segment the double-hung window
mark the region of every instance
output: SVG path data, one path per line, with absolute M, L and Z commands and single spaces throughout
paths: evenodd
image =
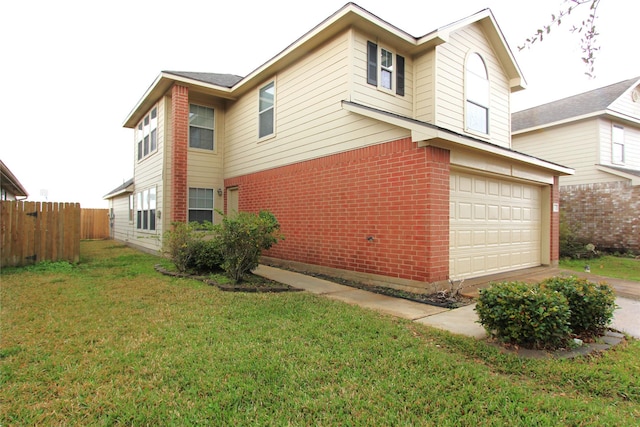
M 189 188 L 189 196 L 188 219 L 189 222 L 196 222 L 203 223 L 204 221 L 213 222 L 213 212 L 214 204 L 213 206 L 214 190 L 211 188 Z
M 466 130 L 485 134 L 489 134 L 489 83 L 487 70 L 484 62 L 481 56 L 477 53 L 473 53 L 467 57 L 465 69 L 466 119 Z
M 214 111 L 212 108 L 191 104 L 190 103 L 189 122 L 189 147 L 194 148 L 212 150 L 214 149 Z
M 404 96 L 405 86 L 405 58 L 392 52 L 391 50 L 380 47 L 375 42 L 367 41 L 367 82 L 372 85 L 386 91 L 395 92 L 396 95 Z
M 612 163 L 617 164 L 623 165 L 625 162 L 625 154 L 624 133 L 624 129 L 622 126 L 613 124 L 612 129 Z
M 136 228 L 142 230 L 147 230 L 151 231 L 156 230 L 156 188 L 154 187 L 137 193 L 136 198 L 136 214 L 137 212 Z
M 274 134 L 274 128 L 275 116 L 274 112 L 275 106 L 275 82 L 272 81 L 259 90 L 259 138 L 262 138 Z
M 154 107 L 141 121 L 136 128 L 137 154 L 137 159 L 140 160 L 146 157 L 157 150 L 157 107 Z

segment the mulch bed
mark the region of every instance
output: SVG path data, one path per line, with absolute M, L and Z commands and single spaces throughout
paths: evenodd
M 250 275 L 249 280 L 245 282 L 237 284 L 226 283 L 224 284 L 219 283 L 209 277 L 176 272 L 167 270 L 159 264 L 154 266 L 155 270 L 164 275 L 179 278 L 185 278 L 202 281 L 208 285 L 215 286 L 222 291 L 233 292 L 266 293 L 293 292 L 302 291 L 302 289 L 297 288 L 254 275 Z

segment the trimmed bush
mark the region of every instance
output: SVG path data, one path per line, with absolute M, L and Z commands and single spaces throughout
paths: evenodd
M 210 223 L 201 224 L 196 222 L 188 223 L 177 222 L 172 224 L 173 226 L 172 230 L 167 232 L 164 237 L 164 252 L 167 253 L 179 272 L 207 273 L 221 270 L 222 261 L 222 252 L 219 239 L 216 238 L 216 226 Z
M 506 342 L 529 348 L 545 348 L 552 349 L 561 347 L 567 343 L 570 333 L 569 324 L 570 312 L 568 300 L 563 294 L 541 286 L 518 282 L 505 282 L 492 285 L 488 288 L 480 290 L 480 295 L 475 309 L 479 315 L 480 321 L 488 333 Z
M 571 314 L 569 321 L 570 327 L 573 333 L 580 334 L 598 335 L 608 326 L 612 319 L 615 308 L 615 293 L 607 283 L 593 283 L 587 279 L 570 276 L 568 277 L 555 277 L 544 280 L 540 286 L 562 293 L 567 298 Z
M 257 214 L 245 212 L 239 212 L 234 217 L 224 216 L 219 231 L 223 261 L 222 266 L 231 279 L 236 283 L 241 282 L 244 275 L 257 267 L 259 262 L 259 258 L 263 250 L 267 250 L 283 238 L 279 232 L 280 225 L 274 215 L 267 211 L 262 211 Z

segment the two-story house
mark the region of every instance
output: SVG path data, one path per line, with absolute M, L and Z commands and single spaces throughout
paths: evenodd
M 560 194 L 562 210 L 568 226 L 578 239 L 595 244 L 600 249 L 640 251 L 640 76 L 594 90 L 514 113 L 512 117 L 513 148 L 575 168 L 574 176 L 563 176 L 560 180 Z
M 426 284 L 555 263 L 558 259 L 558 176 L 572 173 L 572 169 L 514 151 L 511 146 L 510 93 L 526 88 L 524 79 L 490 10 L 485 10 L 420 37 L 411 36 L 351 2 L 246 77 L 206 73 L 162 72 L 127 117 L 124 125 L 134 130 L 135 179 L 108 195 L 115 214 L 115 237 L 151 251 L 160 249 L 162 233 L 175 221 L 218 220 L 215 210 L 229 212 L 268 209 L 276 215 L 286 238 L 265 254 L 273 261 L 399 287 L 425 288 Z

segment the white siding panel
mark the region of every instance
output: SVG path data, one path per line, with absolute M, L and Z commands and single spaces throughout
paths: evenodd
M 459 132 L 465 133 L 464 109 L 465 105 L 464 76 L 465 60 L 469 52 L 477 52 L 481 54 L 487 67 L 490 81 L 489 122 L 489 141 L 494 144 L 510 148 L 510 91 L 508 79 L 502 65 L 479 25 L 474 24 L 463 28 L 452 35 L 450 41 L 436 48 L 436 115 L 435 120 L 437 125 Z
M 360 33 L 356 33 L 354 42 L 353 65 L 353 87 L 352 100 L 356 102 L 408 117 L 413 117 L 413 88 L 414 84 L 413 67 L 413 59 L 401 51 L 396 51 L 397 54 L 405 57 L 405 96 L 400 96 L 381 90 L 374 86 L 367 83 L 367 41 L 371 41 L 385 47 L 393 50 L 395 46 L 390 46 L 380 42 L 373 36 Z
M 349 99 L 350 84 L 353 80 L 349 65 L 353 63 L 350 51 L 352 32 L 347 31 L 273 77 L 276 83 L 276 125 L 274 138 L 257 141 L 257 87 L 235 103 L 230 103 L 226 113 L 225 144 L 225 177 L 232 177 L 306 160 L 405 137 L 410 134 L 405 130 L 392 127 L 343 110 L 340 102 Z
M 133 236 L 133 223 L 129 221 L 129 194 L 124 194 L 124 195 L 113 198 L 109 200 L 109 207 L 115 216 L 113 220 L 110 232 L 113 239 L 124 242 L 128 242 Z
M 414 62 L 416 71 L 415 86 L 415 119 L 431 123 L 434 123 L 434 111 L 435 105 L 434 101 L 435 75 L 434 68 L 435 50 L 431 50 L 416 58 Z
M 632 169 L 640 169 L 640 126 L 636 127 L 626 123 L 604 119 L 599 119 L 598 123 L 600 139 L 600 164 L 607 165 L 612 165 L 612 128 L 614 124 L 623 128 L 624 132 L 624 155 L 625 159 L 624 164 L 614 166 L 617 166 Z
M 598 170 L 596 165 L 602 161 L 602 154 L 599 150 L 599 140 L 604 137 L 601 124 L 596 119 L 577 122 L 513 136 L 513 149 L 575 169 L 575 176 L 560 176 L 560 185 L 573 185 L 587 183 L 618 181 L 620 179 Z
M 639 119 L 640 119 L 640 100 L 634 102 L 631 95 L 634 87 L 630 87 L 627 91 L 612 103 L 608 108 L 608 109 L 621 114 Z

